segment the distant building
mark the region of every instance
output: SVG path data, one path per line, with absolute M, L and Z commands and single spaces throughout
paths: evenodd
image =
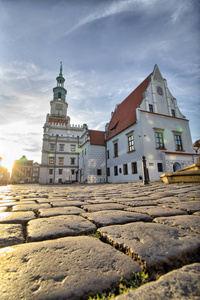
M 191 137 L 189 126 L 189 121 L 183 116 L 178 107 L 177 102 L 168 89 L 167 82 L 162 76 L 157 65 L 155 65 L 153 72 L 121 103 L 117 106 L 106 128 L 107 166 L 108 182 L 129 182 L 138 181 L 143 179 L 143 173 L 142 156 L 146 156 L 146 164 L 150 180 L 155 180 L 159 179 L 160 175 L 165 172 L 172 172 L 192 164 L 196 161 L 197 157 L 194 152 Z
M 0 185 L 6 185 L 9 181 L 10 177 L 10 173 L 9 173 L 7 168 L 0 166 Z
M 11 182 L 14 183 L 32 183 L 32 178 L 33 164 L 33 160 L 28 160 L 24 154 L 19 160 L 15 160 L 12 170 Z
M 85 123 L 83 129 L 83 134 L 81 138 L 80 155 L 79 163 L 80 173 L 80 181 L 84 183 L 106 183 L 106 170 L 105 147 L 105 132 L 103 131 L 89 130 Z
M 61 63 L 59 76 L 56 78 L 57 82 L 57 86 L 53 90 L 53 98 L 50 102 L 51 109 L 50 110 L 50 114 L 47 114 L 46 121 L 44 125 L 43 141 L 42 150 L 42 155 L 40 171 L 40 175 L 39 184 L 53 184 L 69 182 L 74 181 L 78 181 L 79 163 L 79 140 L 82 135 L 83 127 L 79 125 L 70 125 L 70 118 L 67 114 L 68 103 L 66 101 L 66 97 L 67 91 L 64 87 L 65 80 L 62 73 L 62 65 Z
M 33 162 L 32 171 L 32 182 L 35 183 L 39 183 L 40 169 L 40 164 L 36 162 L 34 164 Z

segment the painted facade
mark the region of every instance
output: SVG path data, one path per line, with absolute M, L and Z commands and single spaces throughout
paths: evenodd
M 103 131 L 89 130 L 86 124 L 84 124 L 83 134 L 81 138 L 80 153 L 79 165 L 80 171 L 80 182 L 85 183 L 106 183 L 106 166 L 105 143 L 105 132 Z

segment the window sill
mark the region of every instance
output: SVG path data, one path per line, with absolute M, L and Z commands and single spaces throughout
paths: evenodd
M 119 155 L 118 155 L 114 156 L 112 157 L 115 158 L 119 157 Z
M 174 151 L 179 152 L 185 152 L 185 150 L 179 150 L 177 149 Z
M 165 148 L 156 148 L 156 150 L 168 150 Z
M 129 153 L 127 154 L 137 151 L 135 149 L 131 151 L 126 152 Z

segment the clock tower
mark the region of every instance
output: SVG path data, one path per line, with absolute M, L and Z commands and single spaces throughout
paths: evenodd
M 50 115 L 53 117 L 66 118 L 67 114 L 68 103 L 66 101 L 66 97 L 67 91 L 64 87 L 65 78 L 63 77 L 62 70 L 62 61 L 60 64 L 60 72 L 57 78 L 56 77 L 57 82 L 57 86 L 53 88 L 53 99 L 50 103 L 51 107 L 51 110 Z

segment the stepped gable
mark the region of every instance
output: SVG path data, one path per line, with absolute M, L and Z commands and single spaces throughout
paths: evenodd
M 117 108 L 114 113 L 108 128 L 108 135 L 107 140 L 111 138 L 136 122 L 136 109 L 141 103 L 143 99 L 143 92 L 147 89 L 150 79 L 150 75 L 125 99 L 121 104 L 120 103 L 117 107 Z
M 88 131 L 90 138 L 90 144 L 93 145 L 98 145 L 105 146 L 105 133 L 104 131 L 88 130 Z

